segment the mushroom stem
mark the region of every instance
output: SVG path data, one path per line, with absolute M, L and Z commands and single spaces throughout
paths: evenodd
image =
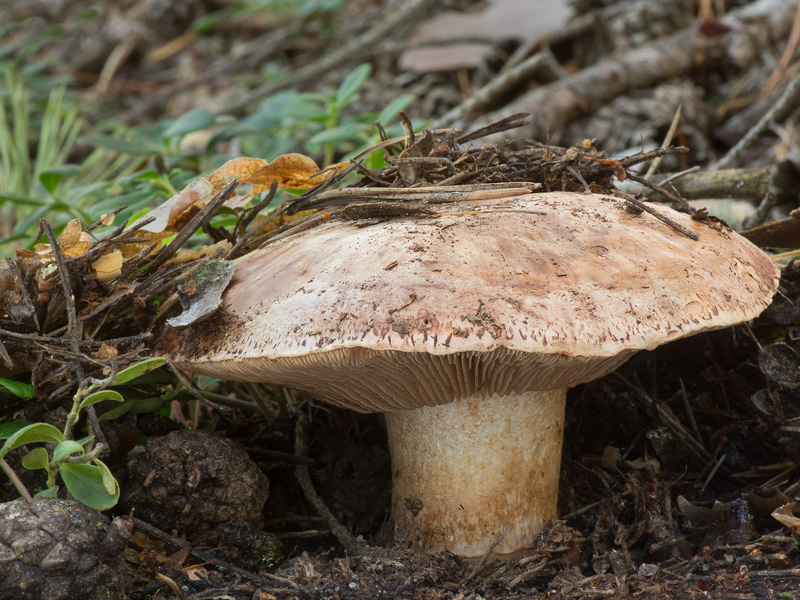
M 500 555 L 531 547 L 536 535 L 548 520 L 556 518 L 566 388 L 548 391 L 530 392 L 485 398 L 469 397 L 447 404 L 386 414 L 393 473 L 393 492 L 392 511 L 398 540 L 412 540 L 429 552 L 447 550 L 464 557 L 481 557 L 502 536 L 494 551 Z

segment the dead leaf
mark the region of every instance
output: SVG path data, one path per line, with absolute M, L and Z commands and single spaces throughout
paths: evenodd
M 626 180 L 627 175 L 623 166 L 621 162 L 617 160 L 611 159 L 607 159 L 595 158 L 596 162 L 602 165 L 611 167 L 617 180 L 621 182 Z
M 123 254 L 118 248 L 102 256 L 93 262 L 92 266 L 96 273 L 98 280 L 104 283 L 108 283 L 118 278 L 121 274 L 121 268 L 123 260 Z
M 42 243 L 38 243 L 34 245 L 34 251 L 38 259 L 44 262 L 45 261 L 52 260 L 54 257 L 50 244 Z
M 243 157 L 230 160 L 208 176 L 208 180 L 211 184 L 215 193 L 220 190 L 236 176 L 240 183 L 253 183 L 253 195 L 269 190 L 275 181 L 280 188 L 303 189 L 308 189 L 317 185 L 348 166 L 349 162 L 332 165 L 322 172 L 313 159 L 300 154 L 292 153 L 279 156 L 271 163 L 263 159 Z
M 201 177 L 194 180 L 184 189 L 136 221 L 131 225 L 136 225 L 147 219 L 154 219 L 139 229 L 136 237 L 147 239 L 146 243 L 125 244 L 121 249 L 124 258 L 129 258 L 139 253 L 148 243 L 159 242 L 163 239 L 179 232 L 185 224 L 234 178 L 238 179 L 237 195 L 225 202 L 225 206 L 234 210 L 240 210 L 249 203 L 254 196 L 270 189 L 275 181 L 281 188 L 306 189 L 312 188 L 348 166 L 349 162 L 333 165 L 321 172 L 314 159 L 298 154 L 287 154 L 278 157 L 271 163 L 263 159 L 243 157 L 230 160 L 206 177 Z
M 181 191 L 133 223 L 135 225 L 146 219 L 154 217 L 155 220 L 143 226 L 138 232 L 149 232 L 155 234 L 164 234 L 160 237 L 167 237 L 180 229 L 178 219 L 193 207 L 199 210 L 203 207 L 199 205 L 201 199 L 212 194 L 214 189 L 211 183 L 205 178 L 200 177 L 194 180 Z
M 773 517 L 785 526 L 791 529 L 795 534 L 800 533 L 800 517 L 795 516 L 796 511 L 800 513 L 800 503 L 795 502 L 791 502 L 778 508 L 771 513 Z
M 761 247 L 795 249 L 800 248 L 800 209 L 795 209 L 790 214 L 788 218 L 781 220 L 772 222 L 741 232 L 741 235 L 753 243 Z
M 706 508 L 697 506 L 693 504 L 680 494 L 677 499 L 678 507 L 682 515 L 688 519 L 694 525 L 700 525 L 721 519 L 730 507 L 732 503 L 722 503 L 716 500 L 712 508 Z
M 71 257 L 75 257 L 79 256 L 87 251 L 91 245 L 91 241 L 87 232 L 84 232 L 79 219 L 73 219 L 68 223 L 59 237 L 58 242 L 59 247 L 66 256 Z
M 745 496 L 753 509 L 753 513 L 758 516 L 764 516 L 771 513 L 776 509 L 788 503 L 792 502 L 791 498 L 777 488 L 773 487 L 765 488 L 763 486 L 749 490 Z
M 614 446 L 609 445 L 605 447 L 601 460 L 601 463 L 604 468 L 609 470 L 613 470 L 622 457 L 620 449 Z
M 181 566 L 186 560 L 188 558 L 191 547 L 188 543 L 186 545 L 167 557 L 166 558 L 161 566 L 164 568 L 173 568 Z
M 233 210 L 241 210 L 252 200 L 255 195 L 253 191 L 254 187 L 252 183 L 245 183 L 238 186 L 237 187 L 234 194 L 224 202 L 223 206 L 224 206 Z
M 112 359 L 116 359 L 118 355 L 118 351 L 117 348 L 109 345 L 104 342 L 101 345 L 100 349 L 94 353 L 97 358 L 104 361 L 109 361 Z
M 419 139 L 414 139 L 410 125 L 405 130 L 411 133 L 407 134 L 406 143 L 406 147 L 398 156 L 398 158 L 428 157 L 434 148 L 436 141 L 435 137 L 429 129 L 423 129 L 422 134 Z M 417 182 L 421 168 L 420 164 L 408 163 L 402 163 L 397 166 L 398 172 L 401 176 L 406 184 L 411 185 Z

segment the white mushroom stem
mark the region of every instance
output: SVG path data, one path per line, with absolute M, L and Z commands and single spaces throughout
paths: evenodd
M 504 554 L 531 547 L 537 534 L 548 520 L 556 518 L 566 388 L 542 392 L 531 392 L 486 398 L 466 398 L 448 404 L 386 414 L 392 463 L 393 485 L 392 511 L 398 539 L 415 541 L 426 551 L 448 550 L 463 557 L 481 557 L 502 537 L 493 552 Z

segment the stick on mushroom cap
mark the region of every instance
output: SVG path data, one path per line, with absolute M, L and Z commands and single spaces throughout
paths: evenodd
M 270 382 L 299 389 L 321 400 L 358 411 L 395 413 L 388 419 L 394 471 L 418 481 L 463 476 L 463 496 L 477 497 L 471 510 L 488 514 L 486 519 L 469 513 L 457 523 L 440 524 L 441 515 L 426 522 L 427 509 L 453 492 L 433 491 L 424 482 L 409 490 L 395 480 L 393 514 L 403 537 L 420 540 L 427 549 L 447 548 L 463 555 L 480 555 L 501 535 L 498 552 L 511 552 L 530 543 L 533 534 L 555 511 L 565 389 L 609 373 L 635 353 L 677 338 L 750 320 L 769 304 L 778 284 L 778 269 L 766 254 L 722 225 L 697 221 L 662 206 L 657 210 L 700 236 L 693 241 L 647 213 L 633 214 L 617 198 L 564 192 L 532 194 L 503 200 L 459 203 L 454 210 L 464 214 L 399 218 L 376 223 L 334 221 L 278 241 L 241 259 L 220 310 L 204 321 L 169 332 L 161 351 L 180 367 L 226 379 Z M 480 400 L 512 398 L 523 407 L 549 401 L 560 417 L 548 426 L 557 443 L 522 436 L 518 442 L 508 442 L 516 428 L 500 423 L 498 434 L 513 455 L 531 444 L 552 445 L 544 462 L 556 463 L 554 475 L 510 461 L 505 469 L 497 464 L 495 447 L 490 463 L 500 482 L 487 483 L 486 474 L 442 474 L 416 458 L 403 459 L 410 451 L 397 441 L 409 432 L 429 431 L 432 411 L 420 407 L 441 407 L 457 400 L 479 425 L 464 424 L 463 439 L 487 427 Z M 497 515 L 485 507 L 491 495 L 502 497 Z M 442 511 L 460 513 L 464 497 Z M 427 476 L 407 471 L 433 469 Z M 554 392 L 545 398 L 537 400 L 537 392 Z M 519 478 L 526 469 L 537 474 Z

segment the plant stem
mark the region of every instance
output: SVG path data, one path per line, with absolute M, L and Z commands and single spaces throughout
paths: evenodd
M 67 417 L 63 433 L 66 440 L 72 440 L 72 429 L 78 420 L 81 402 L 85 395 L 86 391 L 81 388 L 75 393 L 73 400 L 73 405 Z
M 32 497 L 25 486 L 14 471 L 3 458 L 0 458 L 0 467 L 6 474 L 12 482 L 22 497 L 26 499 L 29 503 L 33 501 Z

